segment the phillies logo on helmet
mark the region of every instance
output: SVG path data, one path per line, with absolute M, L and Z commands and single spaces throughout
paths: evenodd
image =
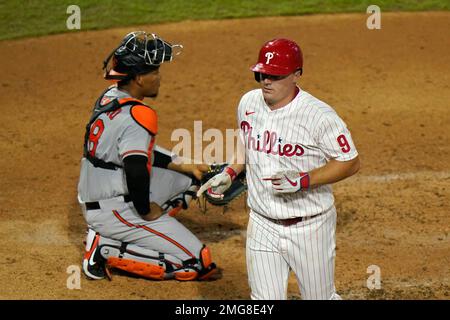
M 300 47 L 292 40 L 281 38 L 277 38 L 267 42 L 260 50 L 257 63 L 250 68 L 253 72 L 262 73 L 273 75 L 288 75 L 302 68 L 303 66 L 303 56 Z
M 269 64 L 271 59 L 275 56 L 274 55 L 272 52 L 268 52 L 265 54 L 266 60 L 266 64 Z

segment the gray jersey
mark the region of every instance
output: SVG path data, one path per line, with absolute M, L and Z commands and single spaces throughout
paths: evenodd
M 147 156 L 151 153 L 154 141 L 154 137 L 146 128 L 136 121 L 135 116 L 131 115 L 131 106 L 126 105 L 116 111 L 101 114 L 98 118 L 91 126 L 91 133 L 88 145 L 88 151 L 94 156 L 106 162 L 110 162 L 123 167 L 123 161 L 127 156 L 134 155 L 140 155 Z M 84 157 L 81 162 L 81 168 L 78 189 L 79 199 L 84 202 L 94 201 L 111 198 L 128 193 L 125 175 L 123 169 L 112 170 L 96 167 Z M 121 91 L 116 87 L 112 87 L 104 96 L 101 103 L 103 105 L 116 98 L 132 98 L 125 92 Z
M 198 260 L 203 245 L 190 231 L 169 214 L 170 207 L 165 207 L 167 212 L 157 219 L 152 221 L 144 220 L 135 209 L 133 202 L 125 202 L 123 195 L 128 194 L 125 174 L 122 168 L 113 170 L 96 167 L 87 159 L 83 157 L 78 190 L 80 203 L 89 227 L 101 235 L 100 245 L 112 244 L 107 253 L 102 253 L 104 258 L 122 256 L 115 246 L 125 241 L 131 251 L 138 254 L 125 253 L 124 258 L 159 265 L 165 258 L 172 267 L 180 268 L 184 261 L 194 258 Z M 149 200 L 162 207 L 169 202 L 187 199 L 184 193 L 194 186 L 194 193 L 198 187 L 192 185 L 192 180 L 189 176 L 167 169 L 157 167 L 152 168 L 150 164 L 153 159 L 154 144 L 157 127 L 156 113 L 146 106 L 136 105 L 132 106 L 125 104 L 119 109 L 101 114 L 91 125 L 87 150 L 91 156 L 109 163 L 123 166 L 123 160 L 130 155 L 142 155 L 147 157 L 150 180 Z M 112 87 L 101 100 L 100 105 L 104 106 L 117 97 L 122 106 L 123 99 L 132 99 L 128 94 Z M 158 147 L 158 152 L 174 157 L 168 150 Z M 88 208 L 85 202 L 94 202 L 99 205 L 95 208 Z

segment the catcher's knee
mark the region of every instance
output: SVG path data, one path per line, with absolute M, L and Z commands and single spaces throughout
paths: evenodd
M 144 262 L 135 260 L 116 257 L 109 257 L 106 263 L 108 268 L 113 268 L 117 269 L 133 274 L 146 278 L 156 280 L 163 280 L 165 276 L 165 270 L 162 266 L 154 264 L 148 262 Z
M 212 258 L 211 253 L 208 247 L 204 245 L 201 251 L 200 252 L 200 259 L 199 259 L 202 266 L 202 268 L 199 274 L 199 280 L 206 280 L 218 272 L 216 264 L 212 262 Z
M 212 259 L 210 251 L 208 247 L 204 245 L 201 250 L 198 259 L 194 258 L 188 260 L 183 262 L 183 267 L 173 272 L 175 280 L 185 281 L 188 280 L 205 280 L 209 279 L 212 275 L 216 274 L 218 270 L 216 264 L 212 262 Z

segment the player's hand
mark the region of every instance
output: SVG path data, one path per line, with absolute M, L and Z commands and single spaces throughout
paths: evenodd
M 151 202 L 150 205 L 150 212 L 147 214 L 142 216 L 143 219 L 147 221 L 152 221 L 156 220 L 161 217 L 161 216 L 164 212 L 162 208 L 155 203 Z
M 214 176 L 201 186 L 197 193 L 197 198 L 201 195 L 206 191 L 211 197 L 216 198 L 223 199 L 223 193 L 231 186 L 232 182 L 232 178 L 230 174 L 225 171 L 221 172 L 221 173 Z
M 300 173 L 294 170 L 280 170 L 270 176 L 262 179 L 265 181 L 271 181 L 274 193 L 279 194 L 294 193 L 299 191 L 308 189 L 310 183 L 309 174 L 302 172 Z

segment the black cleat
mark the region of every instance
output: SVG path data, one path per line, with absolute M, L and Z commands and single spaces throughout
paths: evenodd
M 89 279 L 98 280 L 103 279 L 107 276 L 106 272 L 105 263 L 105 259 L 101 256 L 100 251 L 99 243 L 100 235 L 93 230 L 89 229 L 87 237 L 86 245 L 86 249 L 83 260 L 83 271 Z

